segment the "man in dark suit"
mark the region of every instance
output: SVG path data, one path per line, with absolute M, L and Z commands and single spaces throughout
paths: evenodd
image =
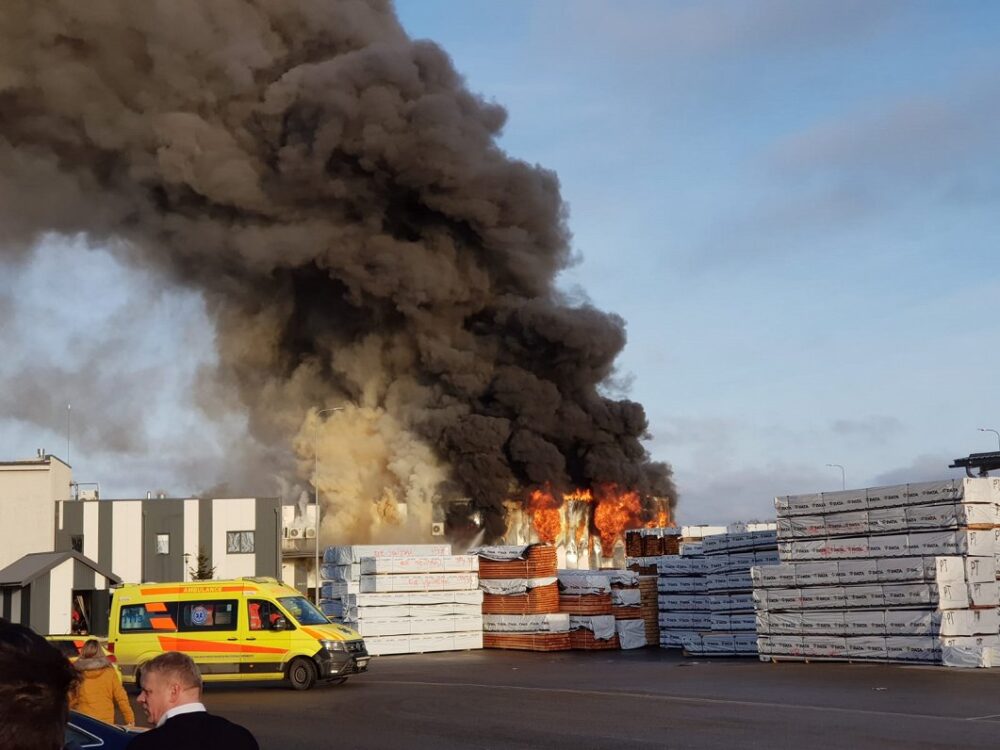
M 248 730 L 221 717 L 209 714 L 201 701 L 202 683 L 200 672 L 191 658 L 185 654 L 177 652 L 165 652 L 143 665 L 140 678 L 142 689 L 137 701 L 155 727 L 133 739 L 129 746 L 130 750 L 157 750 L 161 748 L 169 750 L 220 750 L 259 750 L 258 743 Z

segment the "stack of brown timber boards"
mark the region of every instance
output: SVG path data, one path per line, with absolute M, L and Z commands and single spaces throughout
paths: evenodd
M 610 592 L 606 594 L 562 594 L 559 598 L 559 607 L 561 612 L 576 615 L 590 616 L 595 615 L 612 615 L 614 610 Z
M 480 586 L 483 590 L 484 636 L 484 647 L 542 651 L 566 650 L 570 648 L 568 623 L 556 625 L 552 618 L 532 617 L 559 614 L 559 592 L 556 575 L 557 566 L 555 549 L 548 545 L 530 545 L 526 547 L 502 546 L 482 547 L 472 551 L 480 557 Z
M 582 627 L 571 631 L 569 637 L 571 648 L 575 650 L 586 650 L 590 651 L 601 650 L 616 650 L 620 649 L 619 639 L 617 634 L 607 639 L 598 638 L 592 630 Z
M 647 644 L 658 644 L 660 640 L 657 577 L 653 575 L 642 575 L 638 577 L 641 597 L 641 605 L 640 609 L 646 637 Z

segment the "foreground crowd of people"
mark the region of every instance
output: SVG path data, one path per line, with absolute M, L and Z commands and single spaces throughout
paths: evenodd
M 96 640 L 86 642 L 75 665 L 51 644 L 28 628 L 0 618 L 0 748 L 7 750 L 61 750 L 66 747 L 66 727 L 70 708 L 108 723 L 114 723 L 116 705 L 126 725 L 135 724 L 135 717 L 119 678 Z M 259 750 L 257 742 L 248 730 L 221 717 L 208 713 L 202 701 L 202 678 L 191 657 L 177 652 L 166 652 L 146 663 L 141 674 L 141 691 L 137 700 L 152 728 L 136 736 L 128 745 L 131 750 L 157 750 L 163 748 L 193 750 L 226 748 L 233 750 Z

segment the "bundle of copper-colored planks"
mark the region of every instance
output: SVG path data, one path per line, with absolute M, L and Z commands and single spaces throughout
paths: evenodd
M 544 586 L 528 589 L 526 593 L 510 594 L 505 595 L 485 593 L 483 597 L 483 614 L 533 614 L 556 613 L 560 611 L 560 598 L 557 584 L 553 583 Z
M 559 598 L 559 608 L 560 612 L 578 615 L 604 615 L 613 614 L 613 607 L 610 593 L 606 594 L 562 594 Z
M 525 559 L 497 560 L 481 556 L 479 574 L 481 579 L 531 579 L 555 576 L 558 567 L 556 551 L 554 547 L 547 545 L 533 545 L 527 548 Z
M 570 633 L 509 633 L 487 632 L 483 635 L 483 648 L 522 650 L 546 652 L 568 650 L 572 649 Z
M 644 556 L 643 547 L 643 534 L 638 530 L 633 530 L 626 533 L 625 539 L 626 555 L 629 557 L 640 557 Z
M 657 575 L 641 575 L 639 579 L 639 586 L 641 594 L 641 604 L 640 609 L 642 618 L 645 624 L 646 639 L 649 644 L 659 644 L 659 609 L 657 585 Z
M 569 638 L 572 649 L 577 650 L 620 650 L 620 644 L 617 634 L 609 639 L 600 639 L 595 637 L 594 633 L 590 629 L 581 629 L 570 631 Z

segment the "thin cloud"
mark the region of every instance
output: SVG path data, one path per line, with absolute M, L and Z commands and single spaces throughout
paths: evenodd
M 873 3 L 862 0 L 843 0 L 834 4 L 817 0 L 762 0 L 758 2 L 673 3 L 668 5 L 658 2 L 634 2 L 625 6 L 594 1 L 569 3 L 562 8 L 570 26 L 602 46 L 611 47 L 629 56 L 668 53 L 702 58 L 751 54 L 763 51 L 769 54 L 838 45 L 869 37 L 881 31 L 906 5 L 898 2 Z
M 840 436 L 865 439 L 877 443 L 885 443 L 893 436 L 901 432 L 903 425 L 897 418 L 891 416 L 877 415 L 873 415 L 859 419 L 842 419 L 834 420 L 831 424 L 831 431 Z

